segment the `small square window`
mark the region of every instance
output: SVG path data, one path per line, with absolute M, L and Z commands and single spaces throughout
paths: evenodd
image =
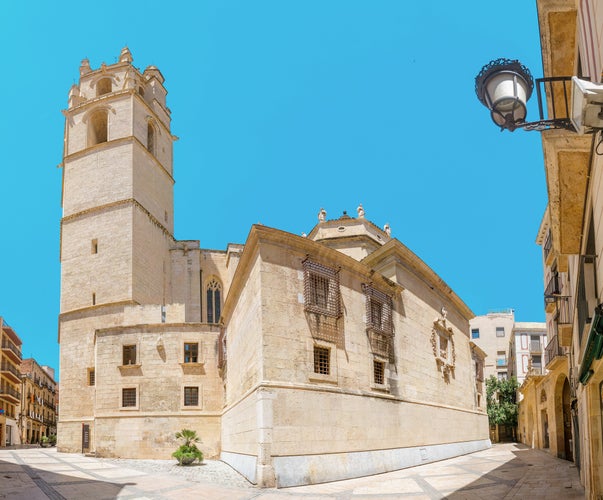
M 136 363 L 136 345 L 124 345 L 123 348 L 123 365 L 135 365 Z
M 199 406 L 199 387 L 184 387 L 184 406 Z
M 374 360 L 373 362 L 373 366 L 374 380 L 375 384 L 380 384 L 380 385 L 384 384 L 385 380 L 385 363 L 380 361 Z
M 90 368 L 89 370 L 88 368 L 88 385 L 91 386 L 95 386 L 95 370 L 94 368 Z
M 136 388 L 122 388 L 122 407 L 137 407 L 136 394 Z
M 318 346 L 314 346 L 314 373 L 328 375 L 330 374 L 330 349 L 328 348 Z
M 505 331 L 504 327 L 496 327 L 496 337 L 505 337 Z
M 197 343 L 184 343 L 184 363 L 198 363 L 199 344 Z
M 471 332 L 471 338 L 473 339 L 477 339 L 481 336 L 480 335 L 479 329 L 472 329 Z

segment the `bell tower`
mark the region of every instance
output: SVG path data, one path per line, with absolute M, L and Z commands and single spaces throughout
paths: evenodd
M 88 378 L 95 365 L 94 333 L 96 329 L 123 324 L 123 308 L 132 305 L 165 304 L 170 302 L 170 248 L 173 243 L 173 188 L 172 151 L 174 138 L 170 130 L 170 111 L 166 104 L 166 91 L 162 74 L 155 66 L 149 66 L 142 72 L 132 65 L 133 59 L 128 48 L 123 48 L 117 63 L 92 69 L 87 58 L 81 62 L 79 82 L 70 89 L 65 117 L 61 234 L 61 295 L 59 329 L 61 376 L 61 420 L 59 424 L 59 448 L 65 451 L 81 450 L 81 425 L 94 416 L 94 381 Z

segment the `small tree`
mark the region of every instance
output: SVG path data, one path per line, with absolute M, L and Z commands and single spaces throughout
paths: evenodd
M 515 427 L 517 425 L 518 413 L 518 406 L 516 400 L 516 396 L 518 385 L 516 378 L 512 377 L 507 380 L 498 380 L 495 376 L 490 376 L 486 381 L 487 411 L 490 425 L 503 425 Z
M 203 453 L 197 448 L 196 443 L 200 442 L 201 440 L 195 431 L 187 429 L 183 429 L 175 434 L 175 438 L 183 440 L 183 444 L 171 455 L 178 460 L 179 465 L 189 465 L 197 460 L 202 461 L 203 459 Z

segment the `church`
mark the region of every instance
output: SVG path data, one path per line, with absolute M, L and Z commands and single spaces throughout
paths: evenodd
M 483 382 L 484 353 L 468 339 L 471 310 L 431 268 L 392 235 L 369 220 L 360 205 L 353 217 L 346 213 L 330 219 L 322 208 L 314 228 L 304 236 L 257 224 L 251 227 L 245 244 L 229 244 L 225 250 L 203 249 L 197 240 L 175 240 L 172 155 L 174 139 L 162 73 L 155 67 L 135 68 L 130 51 L 124 47 L 116 63 L 93 69 L 85 58 L 81 63 L 79 82 L 70 88 L 65 116 L 61 228 L 60 382 L 59 451 L 92 453 L 102 457 L 155 458 L 168 459 L 177 446 L 174 434 L 185 427 L 199 432 L 205 457 L 222 459 L 258 486 L 282 487 L 323 482 L 384 472 L 478 451 L 490 446 Z

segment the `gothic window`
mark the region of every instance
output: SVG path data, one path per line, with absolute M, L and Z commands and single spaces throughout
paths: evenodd
M 392 344 L 394 331 L 393 330 L 392 303 L 392 298 L 369 284 L 363 284 L 363 289 L 365 294 L 366 308 L 366 325 L 372 352 L 385 357 L 389 357 L 393 352 Z
M 112 90 L 112 84 L 111 79 L 107 78 L 102 78 L 104 79 L 99 80 L 96 85 L 97 91 L 97 96 L 100 96 L 111 92 Z
M 88 146 L 90 147 L 108 141 L 108 113 L 106 109 L 102 109 L 95 112 L 88 120 Z
M 149 122 L 147 125 L 147 148 L 150 153 L 154 155 L 155 155 L 155 130 L 153 125 Z
M 207 307 L 207 323 L 218 323 L 220 319 L 221 311 L 221 284 L 213 277 L 208 284 L 206 289 Z
M 317 313 L 322 315 L 337 318 L 340 316 L 340 300 L 339 277 L 338 271 L 318 263 L 307 259 L 303 261 L 304 275 L 304 295 L 305 311 L 310 312 Z

